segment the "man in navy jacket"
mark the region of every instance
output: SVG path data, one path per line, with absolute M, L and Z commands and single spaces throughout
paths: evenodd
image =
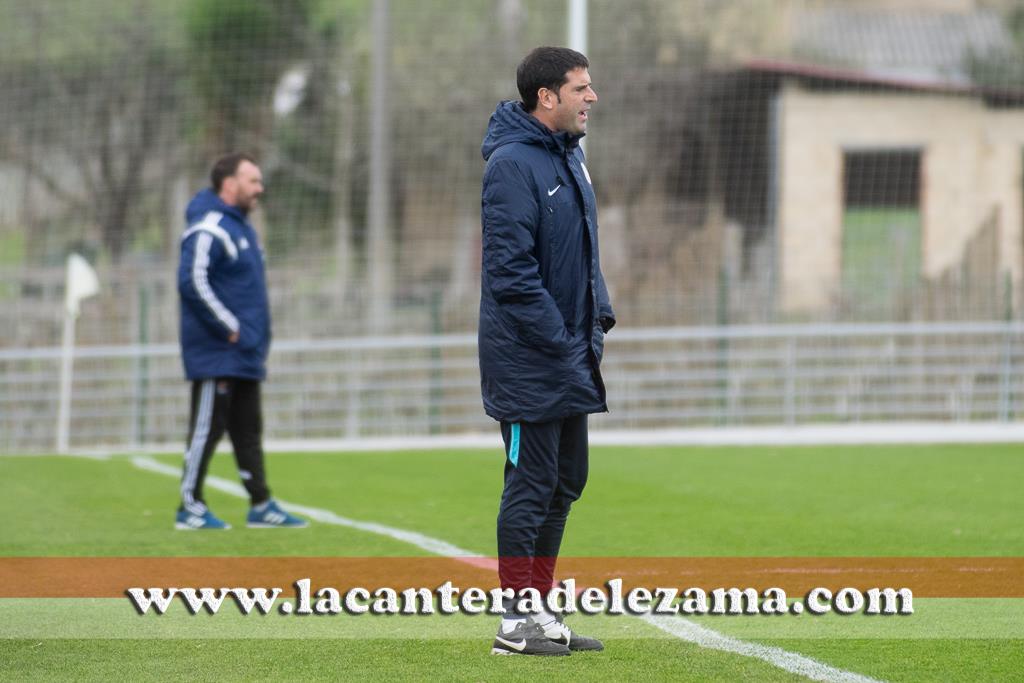
M 265 478 L 260 397 L 260 385 L 266 374 L 266 361 L 271 337 L 270 318 L 262 252 L 256 233 L 247 218 L 263 191 L 262 175 L 253 158 L 243 154 L 232 154 L 217 160 L 211 172 L 212 187 L 198 192 L 186 209 L 187 228 L 181 238 L 181 259 L 178 272 L 181 317 L 180 338 L 186 378 L 192 382 L 190 425 L 181 486 L 181 501 L 176 518 L 176 528 L 186 530 L 231 528 L 208 509 L 201 494 L 210 458 L 225 429 L 231 437 L 239 473 L 252 501 L 246 524 L 251 527 L 303 527 L 308 523 L 283 511 L 270 495 Z
M 616 322 L 599 263 L 596 199 L 579 141 L 585 133 L 590 109 L 598 98 L 591 84 L 586 56 L 569 49 L 544 47 L 533 50 L 517 68 L 517 83 L 522 102 L 502 102 L 490 119 L 482 150 L 486 162 L 482 195 L 483 254 L 479 334 L 479 356 L 483 402 L 487 414 L 500 422 L 506 453 L 503 492 L 497 524 L 500 581 L 503 589 L 533 588 L 545 597 L 552 587 L 554 568 L 570 506 L 582 494 L 588 471 L 588 414 L 607 411 L 605 389 L 600 372 L 604 336 Z M 601 650 L 601 642 L 572 632 L 549 610 L 527 618 L 517 604 L 507 611 L 491 651 L 496 654 L 568 655 L 571 650 Z

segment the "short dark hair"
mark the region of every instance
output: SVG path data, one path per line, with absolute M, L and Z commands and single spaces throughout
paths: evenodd
M 240 164 L 244 161 L 257 165 L 253 157 L 245 153 L 233 153 L 224 156 L 216 161 L 211 170 L 210 178 L 212 186 L 215 192 L 220 192 L 224 179 L 233 176 L 237 171 Z
M 568 81 L 567 74 L 574 69 L 589 68 L 589 62 L 584 55 L 572 49 L 560 47 L 537 47 L 526 56 L 517 68 L 517 85 L 525 111 L 531 112 L 537 107 L 539 88 L 547 88 L 556 92 Z

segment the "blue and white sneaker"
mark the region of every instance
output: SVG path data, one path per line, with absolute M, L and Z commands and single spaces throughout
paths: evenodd
M 247 517 L 247 527 L 252 528 L 303 528 L 308 526 L 308 521 L 290 514 L 282 509 L 275 500 L 271 499 L 251 508 Z
M 175 529 L 182 530 L 226 530 L 231 528 L 230 524 L 226 523 L 215 516 L 212 512 L 207 509 L 202 515 L 197 515 L 186 510 L 179 510 L 176 516 Z

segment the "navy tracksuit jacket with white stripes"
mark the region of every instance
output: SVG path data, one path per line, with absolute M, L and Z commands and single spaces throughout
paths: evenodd
M 186 378 L 192 381 L 190 422 L 181 487 L 181 507 L 200 516 L 206 509 L 202 493 L 207 468 L 217 444 L 225 430 L 230 434 L 240 475 L 254 505 L 269 499 L 263 464 L 260 384 L 266 375 L 266 363 L 270 342 L 270 317 L 262 251 L 256 233 L 241 209 L 225 204 L 213 190 L 208 188 L 197 193 L 186 210 L 187 228 L 182 236 L 178 283 L 181 304 L 180 339 Z M 238 341 L 229 340 L 237 332 Z
M 262 253 L 256 233 L 241 210 L 224 203 L 211 188 L 200 191 L 192 200 L 186 211 L 187 228 L 182 237 L 178 282 L 181 305 L 180 337 L 186 377 L 191 380 L 222 377 L 262 380 L 266 374 L 266 362 L 271 336 L 271 324 Z M 231 343 L 228 338 L 236 331 L 239 335 L 238 343 Z

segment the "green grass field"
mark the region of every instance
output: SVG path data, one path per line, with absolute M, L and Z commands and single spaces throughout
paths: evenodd
M 589 488 L 571 517 L 561 555 L 579 557 L 1024 557 L 1024 459 L 1019 446 L 971 446 L 747 448 L 593 448 Z M 570 625 L 606 641 L 606 652 L 551 660 L 489 656 L 495 616 L 327 617 L 242 616 L 236 609 L 193 616 L 181 608 L 163 615 L 137 615 L 126 598 L 0 598 L 0 680 L 337 679 L 566 680 L 803 680 L 763 660 L 684 641 L 633 616 L 571 616 Z M 210 508 L 236 527 L 220 534 L 173 531 L 177 487 L 174 478 L 136 467 L 128 456 L 104 460 L 58 457 L 0 457 L 0 478 L 7 494 L 0 501 L 0 557 L 412 557 L 428 552 L 379 534 L 323 523 L 298 531 L 244 529 L 245 501 L 208 488 Z M 697 617 L 691 622 L 750 644 L 776 647 L 860 676 L 894 681 L 1019 679 L 1024 667 L 1024 598 L 915 598 L 913 616 Z M 502 463 L 501 451 L 414 452 L 271 455 L 268 464 L 275 495 L 283 500 L 431 536 L 475 553 L 492 554 Z M 235 481 L 232 457 L 217 455 L 210 474 Z M 177 467 L 181 456 L 163 456 L 159 461 Z

